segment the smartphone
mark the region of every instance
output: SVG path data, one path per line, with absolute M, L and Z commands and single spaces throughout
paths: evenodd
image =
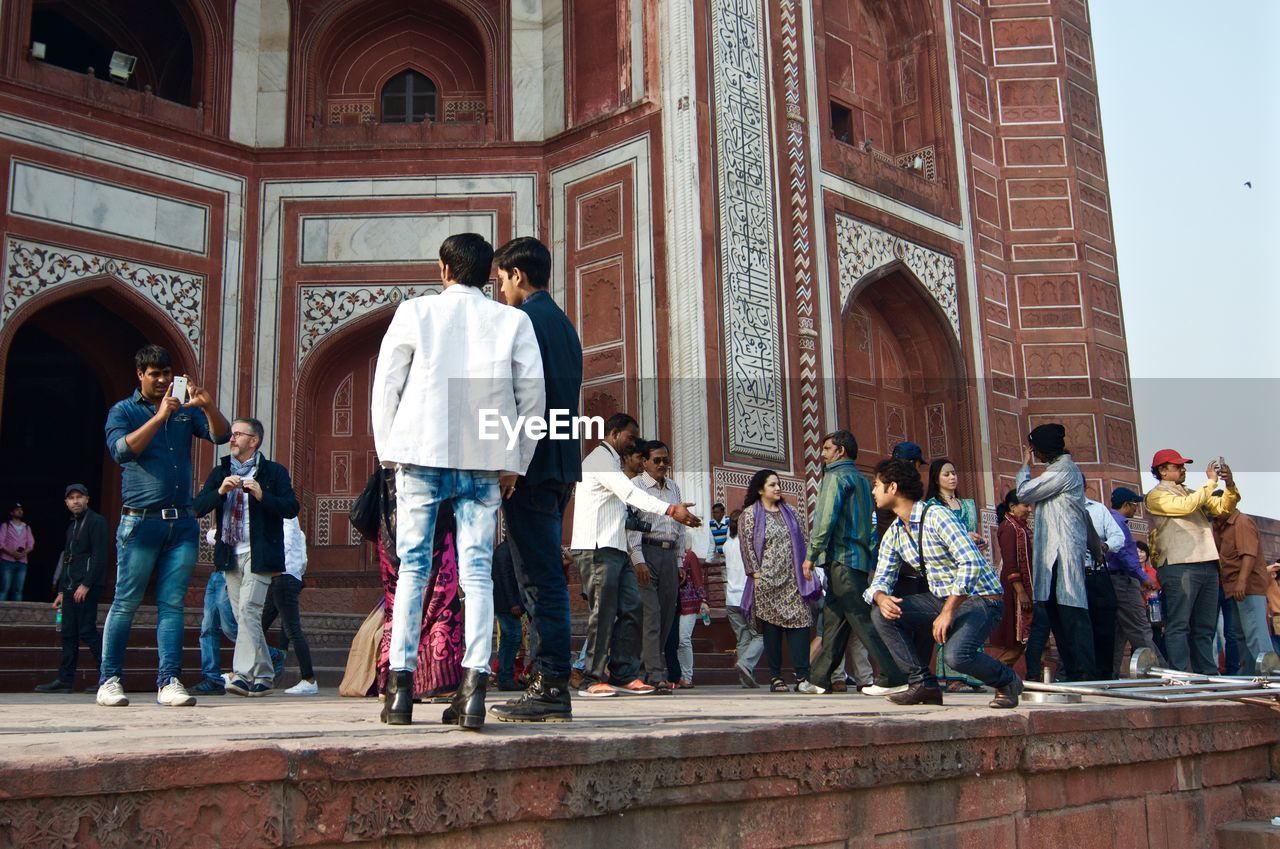
M 1223 456 L 1220 455 L 1216 461 L 1217 467 L 1220 471 L 1225 465 L 1225 462 Z
M 187 400 L 188 380 L 186 376 L 179 375 L 172 378 L 172 396 L 177 399 L 180 403 L 185 404 Z

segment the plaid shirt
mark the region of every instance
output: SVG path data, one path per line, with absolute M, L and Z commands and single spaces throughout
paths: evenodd
M 923 537 L 926 576 L 931 593 L 939 597 L 981 595 L 1000 595 L 1002 591 L 998 573 L 977 549 L 967 531 L 947 509 L 933 506 L 925 518 Z M 893 521 L 879 547 L 878 567 L 873 581 L 864 594 L 864 599 L 871 605 L 878 591 L 892 595 L 902 561 L 920 570 L 920 559 L 916 541 L 920 534 L 920 519 L 926 505 L 917 501 L 910 515 L 909 530 L 899 518 Z

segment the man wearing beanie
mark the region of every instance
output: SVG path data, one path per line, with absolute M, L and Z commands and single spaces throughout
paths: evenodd
M 1206 470 L 1207 480 L 1196 491 L 1185 486 L 1187 464 L 1194 462 L 1172 449 L 1162 449 L 1153 456 L 1150 470 L 1159 483 L 1146 494 L 1146 507 L 1153 519 L 1153 532 L 1149 540 L 1152 550 L 1151 560 L 1157 569 L 1166 605 L 1165 641 L 1169 663 L 1177 669 L 1203 675 L 1218 673 L 1217 657 L 1213 647 L 1218 615 L 1219 555 L 1210 520 L 1233 512 L 1240 499 L 1230 468 L 1211 461 Z M 1226 489 L 1221 496 L 1213 494 L 1220 478 Z
M 1065 448 L 1065 429 L 1060 423 L 1038 425 L 1028 436 L 1029 447 L 1024 448 L 1023 465 L 1016 477 L 1016 497 L 1020 503 L 1037 505 L 1033 544 L 1033 588 L 1038 617 L 1046 617 L 1056 640 L 1061 662 L 1058 678 L 1066 680 L 1087 680 L 1093 676 L 1094 651 L 1091 621 L 1089 617 L 1085 581 L 1085 559 L 1088 555 L 1087 517 L 1083 476 Z M 1027 661 L 1030 666 L 1039 666 L 1043 637 L 1036 646 L 1028 645 Z M 1042 475 L 1032 480 L 1030 468 L 1033 459 L 1048 466 Z

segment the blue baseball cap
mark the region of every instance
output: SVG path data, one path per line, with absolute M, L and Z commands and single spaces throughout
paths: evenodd
M 1117 509 L 1124 504 L 1129 503 L 1144 503 L 1144 498 L 1140 494 L 1129 488 L 1121 486 L 1114 489 L 1111 495 L 1111 504 L 1112 508 Z
M 901 459 L 913 461 L 919 463 L 924 463 L 925 461 L 922 450 L 918 444 L 908 441 L 898 443 L 892 448 L 891 457 L 894 459 Z

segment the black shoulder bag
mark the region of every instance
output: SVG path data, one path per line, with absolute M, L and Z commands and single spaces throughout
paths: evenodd
M 384 489 L 382 468 L 376 468 L 359 497 L 353 502 L 349 513 L 351 525 L 368 541 L 376 540 L 382 517 L 382 506 Z
M 923 551 L 923 532 L 928 511 L 934 505 L 926 504 L 921 514 L 920 527 L 916 543 L 917 550 L 920 560 L 920 566 L 918 570 L 900 559 L 899 568 L 899 575 L 892 594 L 900 598 L 929 592 L 927 577 L 925 573 L 925 557 Z

